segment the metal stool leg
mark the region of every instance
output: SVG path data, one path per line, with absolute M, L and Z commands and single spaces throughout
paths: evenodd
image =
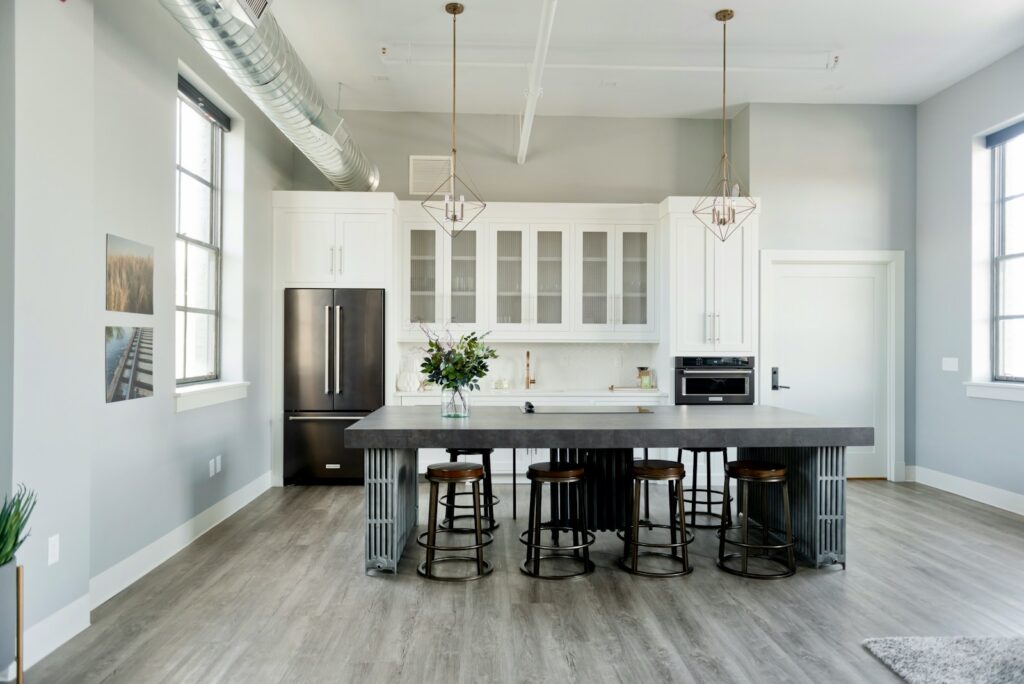
M 490 531 L 498 527 L 495 515 L 493 500 L 493 496 L 491 460 L 491 455 L 488 451 L 483 453 L 482 460 L 485 471 L 485 478 L 483 483 L 484 499 L 485 503 L 484 516 L 488 521 Z
M 426 572 L 429 577 L 432 573 L 432 568 L 435 555 L 435 551 L 432 547 L 436 546 L 437 512 L 437 507 L 439 487 L 437 482 L 430 482 L 430 505 L 428 513 L 428 545 L 426 553 Z
M 538 491 L 539 484 L 535 482 L 530 482 L 530 492 L 528 500 L 528 538 L 532 543 L 534 534 L 534 528 L 536 520 L 535 515 L 535 498 L 540 495 Z M 533 543 L 527 545 L 527 554 L 526 559 L 528 567 L 533 559 L 534 550 Z
M 571 483 L 567 488 L 568 509 L 570 518 L 569 522 L 572 529 L 572 546 L 579 546 L 579 537 L 578 512 L 579 504 L 578 500 L 579 496 L 579 489 Z M 580 558 L 580 549 L 573 549 L 573 557 Z
M 711 469 L 711 452 L 709 450 L 704 452 L 705 457 L 706 469 L 705 477 L 706 479 L 706 511 L 709 516 L 712 512 L 712 506 L 711 502 L 712 496 Z
M 512 450 L 512 509 L 513 507 L 512 515 L 514 521 L 517 517 L 517 451 L 514 447 Z
M 697 487 L 699 478 L 698 463 L 698 452 L 692 451 L 691 492 L 691 510 L 690 522 L 692 526 L 696 526 L 697 503 Z
M 639 534 L 639 511 L 640 507 L 639 503 L 640 499 L 641 488 L 639 480 L 634 480 L 634 497 L 632 521 L 633 536 L 631 542 L 632 549 L 630 549 L 631 565 L 634 572 L 638 569 L 638 558 L 639 546 L 637 542 Z
M 578 508 L 578 524 L 580 528 L 582 537 L 585 539 L 588 531 L 588 526 L 584 486 L 583 480 L 575 484 L 578 489 L 577 496 Z M 583 560 L 585 565 L 590 565 L 589 544 L 583 547 Z
M 724 561 L 725 551 L 725 538 L 728 527 L 732 524 L 731 513 L 731 504 L 728 498 L 724 498 L 721 522 L 719 529 L 719 543 L 718 560 L 720 564 Z M 726 473 L 724 480 L 723 489 L 727 494 L 730 490 L 730 479 Z
M 746 545 L 749 543 L 748 532 L 749 510 L 748 501 L 750 483 L 738 479 L 738 484 L 742 491 L 741 502 L 742 500 L 742 541 L 745 546 L 742 549 L 742 572 L 747 574 L 748 570 L 749 549 Z
M 792 521 L 790 507 L 788 481 L 782 482 L 783 492 L 783 512 L 785 519 L 786 543 L 790 545 L 787 551 L 788 566 L 790 570 L 795 571 L 796 566 L 795 550 L 793 544 Z
M 668 486 L 669 503 L 670 541 L 673 545 L 677 542 L 677 526 L 676 521 L 677 495 L 679 491 L 678 484 L 682 482 L 680 481 L 669 481 Z M 676 556 L 678 549 L 674 546 L 670 549 L 671 555 Z M 681 509 L 682 505 L 681 498 L 678 502 Z
M 482 542 L 482 529 L 480 500 L 479 481 L 473 481 L 471 489 L 473 501 L 473 506 L 475 538 L 477 546 L 476 553 L 478 574 L 482 575 L 484 572 L 484 566 Z
M 685 519 L 685 514 L 682 506 L 683 488 L 684 490 L 683 479 L 678 479 L 675 484 L 676 498 L 679 502 L 679 510 L 678 521 L 681 537 L 681 541 L 686 542 L 687 538 L 687 533 Z M 688 545 L 684 543 L 682 547 L 682 560 L 685 568 L 689 568 L 688 551 Z M 675 525 L 675 516 L 671 520 L 671 524 Z M 673 533 L 672 542 L 675 543 L 675 536 Z M 675 555 L 675 548 L 673 548 L 673 555 Z
M 535 501 L 534 521 L 533 530 L 534 545 L 539 548 L 534 548 L 534 574 L 540 576 L 540 559 L 541 553 L 539 547 L 541 543 L 542 515 L 542 495 L 541 491 L 542 487 L 540 483 L 535 482 L 533 485 L 537 487 L 537 493 L 535 497 L 530 498 Z
M 456 484 L 452 483 L 447 485 L 447 495 L 446 499 L 447 503 L 445 509 L 444 524 L 447 526 L 454 526 Z M 454 463 L 458 461 L 456 454 L 450 454 L 450 462 Z

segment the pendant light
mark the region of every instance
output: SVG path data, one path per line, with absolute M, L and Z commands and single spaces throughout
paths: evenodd
M 726 105 L 726 26 L 728 21 L 733 18 L 734 12 L 730 9 L 723 9 L 715 13 L 715 19 L 722 23 L 723 35 L 722 65 L 722 155 L 719 165 L 705 190 L 704 195 L 693 209 L 693 214 L 703 224 L 721 241 L 726 241 L 756 209 L 756 204 L 752 198 L 744 195 L 741 185 L 729 162 L 728 151 Z
M 487 206 L 473 188 L 459 177 L 457 167 L 456 124 L 456 17 L 464 12 L 464 5 L 452 2 L 445 5 L 445 12 L 452 16 L 452 102 L 451 125 L 451 175 L 442 182 L 421 205 L 436 223 L 453 238 L 457 236 L 471 224 Z

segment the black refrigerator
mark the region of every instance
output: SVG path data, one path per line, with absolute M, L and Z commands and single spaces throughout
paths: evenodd
M 380 289 L 286 289 L 284 311 L 284 484 L 360 484 L 364 475 L 363 450 L 346 448 L 343 430 L 384 404 L 384 291 Z

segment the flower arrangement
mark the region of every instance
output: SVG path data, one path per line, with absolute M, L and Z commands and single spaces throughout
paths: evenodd
M 487 333 L 482 334 L 472 333 L 462 336 L 456 341 L 450 333 L 442 336 L 424 329 L 427 340 L 426 355 L 421 362 L 421 370 L 429 381 L 441 387 L 442 393 L 442 417 L 467 417 L 469 413 L 468 391 L 480 389 L 479 380 L 489 372 L 488 360 L 497 358 L 497 353 L 484 342 Z

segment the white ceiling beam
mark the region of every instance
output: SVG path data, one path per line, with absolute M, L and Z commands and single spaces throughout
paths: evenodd
M 542 78 L 548 53 L 555 16 L 557 0 L 545 0 L 540 19 L 533 61 L 530 71 L 526 105 L 523 117 L 517 159 L 517 163 L 521 165 L 525 163 L 530 137 L 539 99 L 543 93 L 542 86 Z

